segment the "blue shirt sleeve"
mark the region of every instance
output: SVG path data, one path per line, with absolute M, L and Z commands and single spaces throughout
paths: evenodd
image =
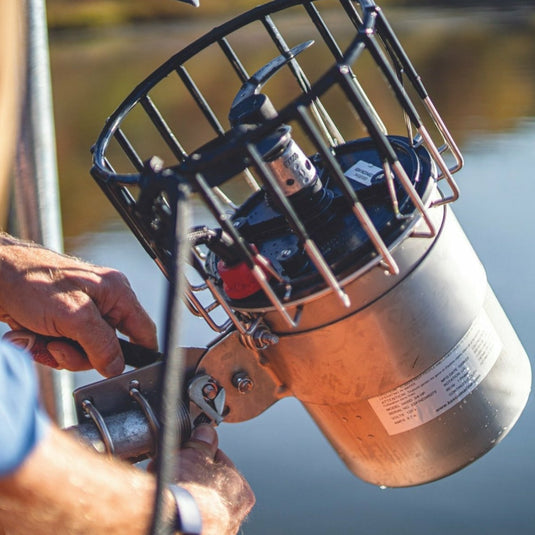
M 38 383 L 33 363 L 26 353 L 5 341 L 0 340 L 0 476 L 8 475 L 20 466 L 36 445 L 43 437 L 51 423 L 39 404 L 38 391 Z

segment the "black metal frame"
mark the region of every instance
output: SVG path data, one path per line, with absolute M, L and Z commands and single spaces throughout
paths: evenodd
M 255 162 L 264 178 L 269 175 L 250 150 L 256 141 L 272 132 L 285 123 L 296 122 L 307 132 L 325 165 L 344 192 L 350 205 L 356 207 L 363 224 L 368 225 L 365 211 L 332 154 L 339 141 L 325 138 L 325 130 L 315 119 L 313 107 L 321 104 L 320 97 L 334 85 L 339 86 L 365 126 L 385 164 L 395 169 L 398 157 L 364 93 L 358 85 L 352 67 L 364 50 L 368 50 L 386 78 L 402 110 L 415 130 L 420 131 L 425 125 L 404 88 L 404 77 L 413 86 L 419 98 L 426 103 L 430 102 L 424 86 L 380 9 L 371 1 L 338 0 L 355 29 L 355 39 L 344 52 L 323 20 L 317 7 L 324 1 L 277 0 L 256 8 L 209 32 L 170 58 L 134 89 L 108 120 L 94 147 L 92 174 L 136 236 L 167 275 L 169 262 L 168 225 L 155 230 L 151 222 L 154 217 L 152 202 L 157 195 L 155 188 L 172 197 L 176 182 L 183 180 L 189 182 L 194 191 L 200 191 L 216 216 L 221 212 L 209 190 Z M 185 63 L 212 45 L 218 45 L 229 62 L 229 66 L 242 83 L 246 83 L 250 76 L 240 59 L 229 43 L 228 37 L 238 30 L 254 22 L 261 22 L 267 33 L 282 55 L 289 55 L 289 46 L 270 16 L 300 4 L 333 55 L 333 66 L 311 86 L 297 58 L 289 60 L 288 65 L 301 89 L 301 96 L 279 110 L 277 117 L 246 131 L 236 128 L 225 131 L 219 119 L 187 70 Z M 179 80 L 191 95 L 216 135 L 211 142 L 188 155 L 176 132 L 172 131 L 149 94 L 162 80 L 174 74 L 178 75 Z M 164 168 L 155 160 L 144 162 L 120 127 L 124 119 L 135 107 L 143 109 L 178 162 Z M 105 155 L 112 137 L 116 139 L 136 171 L 129 174 L 115 172 L 112 164 Z M 439 162 L 440 178 L 445 176 L 453 193 L 440 202 L 455 200 L 459 194 L 451 175 L 461 167 L 462 160 L 459 155 L 453 168 L 447 168 L 444 162 Z M 242 260 L 252 267 L 254 263 L 253 255 L 229 221 L 222 221 L 223 228 L 233 236 L 242 252 Z M 396 271 L 386 247 L 376 235 L 371 240 L 379 242 L 379 252 L 392 272 Z M 225 169 L 223 162 L 230 159 L 239 160 L 238 169 Z M 134 185 L 142 188 L 140 199 L 135 199 L 127 188 Z M 433 232 L 422 204 L 419 208 Z M 432 155 L 440 160 L 441 147 Z M 290 220 L 295 219 L 290 209 L 287 215 Z M 157 215 L 160 221 L 166 217 L 164 213 Z M 203 276 L 202 266 L 195 265 Z

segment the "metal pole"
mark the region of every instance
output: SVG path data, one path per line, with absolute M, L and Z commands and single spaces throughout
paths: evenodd
M 17 151 L 14 191 L 17 227 L 17 232 L 20 237 L 32 240 L 58 252 L 63 252 L 63 237 L 59 201 L 55 139 L 51 86 L 49 52 L 45 0 L 26 0 L 26 80 L 20 134 Z M 61 427 L 73 425 L 76 421 L 72 395 L 74 380 L 71 373 L 38 366 L 38 370 L 43 401 L 49 413 Z

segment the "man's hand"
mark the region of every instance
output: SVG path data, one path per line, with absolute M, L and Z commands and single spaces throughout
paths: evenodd
M 179 471 L 177 479 L 179 485 L 187 489 L 193 496 L 201 512 L 203 524 L 203 535 L 234 535 L 253 506 L 255 501 L 254 495 L 247 482 L 224 453 L 218 449 L 218 440 L 216 431 L 208 425 L 201 425 L 194 430 L 190 439 L 184 446 L 179 457 Z
M 156 481 L 153 475 L 112 458 L 96 453 L 52 425 L 45 436 L 17 470 L 0 478 L 0 533 L 23 535 L 34 533 L 41 535 L 100 535 L 104 533 L 116 535 L 147 535 L 152 520 Z M 194 497 L 202 514 L 203 528 L 202 535 L 235 535 L 241 522 L 254 504 L 254 496 L 248 485 L 232 464 L 217 448 L 217 438 L 215 430 L 201 425 L 194 433 L 190 442 L 180 453 L 180 471 L 179 484 L 187 489 Z M 175 512 L 174 501 L 170 493 L 165 513 L 170 521 Z
M 77 341 L 87 354 L 87 359 L 71 345 L 57 341 L 50 342 L 47 347 L 61 367 L 71 370 L 84 370 L 93 367 L 106 377 L 120 374 L 124 367 L 124 361 L 116 334 L 116 329 L 129 337 L 131 341 L 151 349 L 157 349 L 156 327 L 137 299 L 125 276 L 116 270 L 92 265 L 75 258 L 53 252 L 43 247 L 2 234 L 0 238 L 0 320 L 6 322 L 13 329 L 23 328 L 47 336 L 66 337 Z

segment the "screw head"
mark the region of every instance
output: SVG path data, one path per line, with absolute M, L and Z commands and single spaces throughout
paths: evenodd
M 291 256 L 293 252 L 292 249 L 283 249 L 280 253 L 280 257 L 283 258 L 287 258 Z

